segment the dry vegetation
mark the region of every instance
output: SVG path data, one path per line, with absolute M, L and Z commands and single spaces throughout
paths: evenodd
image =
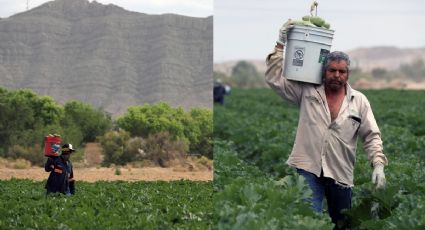
M 100 180 L 115 180 L 138 181 L 142 180 L 147 181 L 163 180 L 168 181 L 186 179 L 184 180 L 203 181 L 211 181 L 213 177 L 213 164 L 211 160 L 203 156 L 191 156 L 183 158 L 178 158 L 170 160 L 166 162 L 166 167 L 159 167 L 157 162 L 149 161 L 148 160 L 132 162 L 124 166 L 110 165 L 110 167 L 100 167 L 103 157 L 101 153 L 102 149 L 100 145 L 96 143 L 89 143 L 85 145 L 83 161 L 73 161 L 75 176 L 77 180 L 92 182 Z M 47 179 L 48 175 L 42 167 L 33 167 L 29 161 L 22 159 L 10 159 L 0 158 L 0 180 L 15 178 L 38 180 L 43 180 Z

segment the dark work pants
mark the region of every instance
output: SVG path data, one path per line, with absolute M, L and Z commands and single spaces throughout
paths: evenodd
M 326 197 L 328 208 L 328 212 L 332 220 L 335 225 L 334 229 L 346 229 L 349 225 L 346 215 L 341 214 L 341 210 L 351 208 L 352 188 L 338 184 L 335 180 L 322 176 L 318 177 L 314 174 L 301 169 L 297 169 L 297 172 L 304 177 L 307 183 L 313 192 L 312 199 L 309 200 L 312 204 L 313 209 L 317 212 L 323 212 L 322 202 L 324 197 Z

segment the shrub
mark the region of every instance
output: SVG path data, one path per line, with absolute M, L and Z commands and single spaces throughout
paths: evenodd
M 27 161 L 29 160 L 21 159 L 16 159 L 14 163 L 13 168 L 18 169 L 26 169 L 31 167 L 31 162 Z
M 124 148 L 126 143 L 130 138 L 130 134 L 127 132 L 123 130 L 118 130 L 120 131 L 112 131 L 105 133 L 105 135 L 99 138 L 101 144 L 103 148 L 104 159 L 102 163 L 103 165 L 108 166 L 113 163 L 116 164 L 120 164 L 122 165 L 128 162 L 129 160 L 125 158 L 124 153 Z
M 120 168 L 121 167 L 116 167 L 115 170 L 115 175 L 121 175 L 122 174 Z
M 19 158 L 27 160 L 32 164 L 35 165 L 43 166 L 46 160 L 46 156 L 45 158 L 43 152 L 41 145 L 37 144 L 36 145 L 28 147 L 23 146 L 19 145 L 14 145 L 11 147 L 9 149 L 6 156 L 7 157 L 14 159 L 18 159 Z
M 181 141 L 173 140 L 171 136 L 168 132 L 160 132 L 160 133 L 149 135 L 147 139 L 143 141 L 141 150 L 145 153 L 143 158 L 152 161 L 153 163 L 162 167 L 166 167 L 170 166 L 170 161 L 175 161 L 175 160 L 179 161 L 185 158 L 188 147 L 186 143 Z
M 144 140 L 140 137 L 133 137 L 126 142 L 125 146 L 124 157 L 128 159 L 130 160 L 128 161 L 134 161 L 141 160 L 143 156 L 143 152 L 141 150 Z
M 165 103 L 160 103 L 153 105 L 147 105 L 130 107 L 127 112 L 122 117 L 118 118 L 117 123 L 119 127 L 127 131 L 133 136 L 139 136 L 143 138 L 162 132 L 167 132 L 173 141 L 188 142 L 191 153 L 201 154 L 212 158 L 212 110 L 198 108 L 193 109 L 189 112 L 185 112 L 182 108 L 173 108 Z
M 196 154 L 200 154 L 207 157 L 212 160 L 213 156 L 213 146 L 212 142 L 213 136 L 213 115 L 211 110 L 205 109 L 195 108 L 190 111 L 190 115 L 192 119 L 192 128 L 187 130 L 187 135 L 189 139 L 190 143 L 190 153 Z
M 30 162 L 27 160 L 21 158 L 15 159 L 7 158 L 1 158 L 0 156 L 0 167 L 5 168 L 22 169 L 26 169 L 31 167 L 31 162 Z

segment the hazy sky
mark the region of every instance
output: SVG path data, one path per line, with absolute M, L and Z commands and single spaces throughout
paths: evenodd
M 111 3 L 119 6 L 131 11 L 153 14 L 173 13 L 196 17 L 205 17 L 213 14 L 213 0 L 97 0 L 97 2 L 105 4 Z M 8 17 L 12 15 L 26 10 L 27 0 L 0 0 L 0 17 Z M 29 0 L 29 8 L 33 8 L 42 4 L 50 0 Z
M 318 15 L 331 23 L 331 29 L 335 30 L 332 50 L 347 50 L 359 47 L 382 46 L 415 47 L 425 47 L 425 1 L 421 0 L 318 0 Z M 304 15 L 308 15 L 313 0 L 214 0 L 214 61 L 219 62 L 227 60 L 250 59 L 264 59 L 267 53 L 271 51 L 277 38 L 279 28 L 288 18 L 299 19 Z
M 263 59 L 272 48 L 277 38 L 279 28 L 288 18 L 299 19 L 303 16 L 309 14 L 309 10 L 312 0 L 167 0 L 97 0 L 104 4 L 114 3 L 128 10 L 152 14 L 173 13 L 198 17 L 203 17 L 214 15 L 214 61 L 219 62 L 228 60 L 251 59 Z M 384 46 L 413 47 L 425 47 L 425 1 L 417 0 L 319 0 L 318 15 L 330 22 L 331 28 L 335 30 L 332 50 L 341 50 L 345 51 L 359 47 Z M 0 17 L 7 17 L 15 13 L 24 11 L 26 7 L 26 0 L 0 0 Z M 30 9 L 48 1 L 46 0 L 29 0 Z

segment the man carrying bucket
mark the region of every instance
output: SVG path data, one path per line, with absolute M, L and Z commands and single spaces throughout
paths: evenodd
M 322 200 L 326 197 L 329 214 L 336 229 L 344 229 L 348 227 L 347 219 L 340 211 L 351 208 L 351 202 L 353 182 L 353 175 L 357 142 L 358 136 L 363 140 L 365 151 L 373 169 L 372 180 L 380 188 L 385 186 L 384 166 L 388 164 L 387 158 L 384 154 L 380 132 L 371 109 L 369 102 L 363 94 L 351 88 L 347 82 L 349 75 L 350 59 L 345 53 L 336 51 L 329 53 L 324 61 L 322 71 L 322 84 L 314 84 L 302 82 L 295 80 L 289 80 L 282 73 L 283 53 L 287 40 L 287 32 L 294 27 L 289 20 L 280 30 L 279 39 L 273 53 L 269 54 L 266 61 L 267 65 L 266 81 L 275 92 L 297 106 L 300 110 L 298 127 L 294 146 L 287 162 L 290 166 L 295 167 L 298 173 L 303 176 L 313 192 L 311 201 L 313 209 L 318 212 L 322 212 Z
M 75 150 L 71 144 L 64 144 L 62 147 L 60 156 L 50 156 L 47 161 L 45 165 L 45 171 L 50 173 L 49 177 L 45 186 L 47 193 L 54 193 L 58 192 L 62 193 L 66 195 L 71 195 L 75 193 L 75 185 L 73 175 L 73 169 L 71 161 L 69 160 L 70 156 Z

